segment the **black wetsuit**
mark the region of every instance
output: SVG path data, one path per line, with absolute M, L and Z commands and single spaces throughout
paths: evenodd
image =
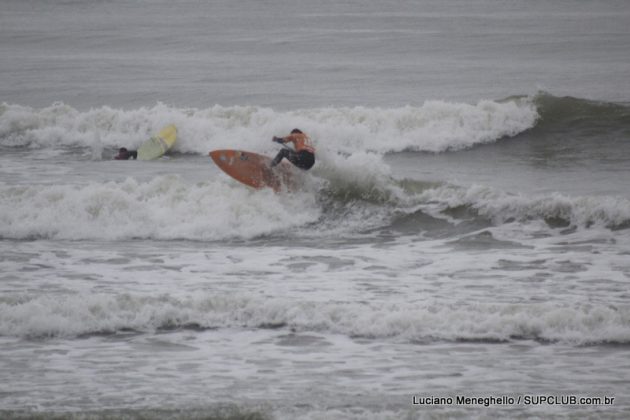
M 119 160 L 137 159 L 137 151 L 133 150 L 127 150 L 125 151 L 120 151 L 118 155 L 114 159 Z
M 273 160 L 271 164 L 272 167 L 275 166 L 281 162 L 284 157 L 294 165 L 299 168 L 306 170 L 310 169 L 315 163 L 315 158 L 314 154 L 308 151 L 304 150 L 297 152 L 293 150 L 287 148 L 283 148 L 276 156 Z

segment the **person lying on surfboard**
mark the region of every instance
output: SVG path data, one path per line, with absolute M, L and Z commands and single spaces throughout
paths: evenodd
M 272 141 L 283 144 L 289 142 L 293 143 L 295 150 L 288 148 L 283 148 L 272 161 L 270 165 L 272 167 L 277 165 L 285 158 L 298 168 L 305 170 L 311 169 L 315 162 L 315 150 L 308 135 L 296 128 L 292 130 L 288 136 L 282 137 L 273 137 Z
M 114 158 L 114 159 L 119 160 L 127 160 L 131 158 L 135 160 L 136 158 L 137 160 L 137 151 L 133 150 L 129 150 L 124 147 L 123 147 L 119 149 L 119 153 Z

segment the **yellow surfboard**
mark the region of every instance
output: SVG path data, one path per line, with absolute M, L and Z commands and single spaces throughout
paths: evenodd
M 155 136 L 144 142 L 138 149 L 138 160 L 152 160 L 160 157 L 173 147 L 177 137 L 177 131 L 175 125 L 171 124 L 163 129 Z
M 291 165 L 285 162 L 282 162 L 274 168 L 270 168 L 271 158 L 251 152 L 225 149 L 221 150 L 210 151 L 209 155 L 217 166 L 230 176 L 244 184 L 259 189 L 267 187 L 272 189 L 276 192 L 280 192 L 283 188 L 289 191 L 295 190 L 295 181 L 292 170 Z

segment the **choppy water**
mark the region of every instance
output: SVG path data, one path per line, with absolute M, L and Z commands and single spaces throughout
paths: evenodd
M 0 9 L 0 89 L 0 351 L 0 413 L 7 418 L 344 418 L 627 417 L 630 331 L 630 168 L 630 108 L 627 88 L 630 11 L 620 2 L 403 2 L 281 3 L 179 2 L 66 2 L 6 1 Z M 251 190 L 221 173 L 206 155 L 210 149 L 235 148 L 273 155 L 278 149 L 269 139 L 298 126 L 311 135 L 318 150 L 316 167 L 301 176 L 301 189 L 290 194 Z M 151 162 L 111 160 L 119 146 L 135 147 L 171 122 L 180 135 L 170 157 Z M 501 404 L 413 404 L 434 397 L 536 397 L 614 397 L 614 404 L 519 403 Z

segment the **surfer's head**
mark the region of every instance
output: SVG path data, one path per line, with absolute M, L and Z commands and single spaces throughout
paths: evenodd
M 119 160 L 125 160 L 129 158 L 128 150 L 125 147 L 121 147 L 118 152 L 119 152 L 118 155 L 115 156 L 114 159 Z
M 299 133 L 301 134 L 303 133 L 300 129 L 296 128 L 294 128 L 291 132 L 291 134 Z

